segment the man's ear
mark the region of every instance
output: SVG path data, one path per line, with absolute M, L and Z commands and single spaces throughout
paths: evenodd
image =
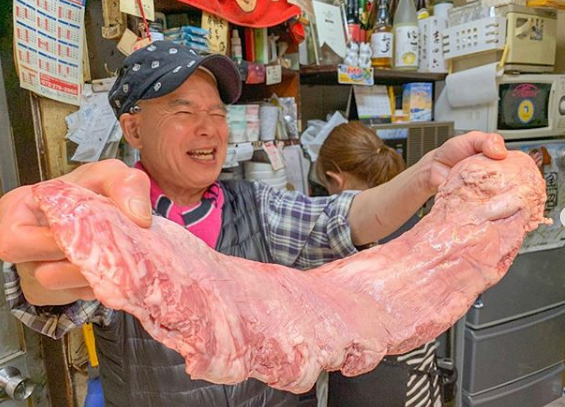
M 136 149 L 142 149 L 142 143 L 139 131 L 137 116 L 135 114 L 125 113 L 120 116 L 119 122 L 121 126 L 124 137 L 130 146 Z
M 343 191 L 345 183 L 345 178 L 342 173 L 338 173 L 331 171 L 326 171 L 325 175 L 328 177 L 328 181 L 333 185 L 331 186 L 340 191 Z

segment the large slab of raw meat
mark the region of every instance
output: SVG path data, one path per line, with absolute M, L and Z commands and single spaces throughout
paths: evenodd
M 301 393 L 312 387 L 322 369 L 340 370 L 347 375 L 357 375 L 373 369 L 384 355 L 405 352 L 438 336 L 463 315 L 481 293 L 501 279 L 516 256 L 525 234 L 544 222 L 545 183 L 533 161 L 523 153 L 510 152 L 507 159 L 497 162 L 480 155 L 470 158 L 455 166 L 437 195 L 433 210 L 415 228 L 389 243 L 307 272 L 225 256 L 212 250 L 182 227 L 161 218 L 154 218 L 151 229 L 140 229 L 124 216 L 110 200 L 57 180 L 34 186 L 34 193 L 52 229 L 57 242 L 72 262 L 79 266 L 100 300 L 105 306 L 133 313 L 156 340 L 179 352 L 186 359 L 186 370 L 192 378 L 230 384 L 254 377 L 280 389 Z

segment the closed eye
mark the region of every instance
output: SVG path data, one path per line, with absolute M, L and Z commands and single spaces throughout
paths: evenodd
M 227 112 L 226 110 L 222 108 L 218 108 L 207 110 L 195 110 L 189 109 L 185 108 L 178 110 L 173 113 L 176 115 L 193 115 L 199 113 L 204 113 L 208 115 L 213 117 L 217 117 L 226 118 L 227 116 Z
M 211 114 L 209 115 L 216 117 L 225 117 L 227 116 L 226 111 L 212 111 L 208 113 Z

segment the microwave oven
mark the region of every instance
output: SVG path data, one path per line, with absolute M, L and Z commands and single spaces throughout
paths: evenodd
M 459 107 L 452 107 L 449 103 L 446 88 L 441 92 L 435 106 L 435 119 L 443 121 L 454 121 L 454 131 L 458 134 L 474 130 L 500 133 L 506 140 L 519 139 L 532 139 L 559 136 L 565 135 L 565 75 L 536 74 L 526 75 L 503 75 L 497 78 L 498 99 L 484 104 Z

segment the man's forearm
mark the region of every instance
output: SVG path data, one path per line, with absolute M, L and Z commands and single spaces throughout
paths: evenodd
M 354 198 L 348 218 L 351 227 L 353 242 L 357 245 L 361 245 L 376 241 L 390 235 L 406 222 L 426 201 L 433 193 L 429 187 L 429 170 L 430 155 L 428 154 L 415 165 L 410 167 L 390 181 L 374 188 L 361 192 Z

